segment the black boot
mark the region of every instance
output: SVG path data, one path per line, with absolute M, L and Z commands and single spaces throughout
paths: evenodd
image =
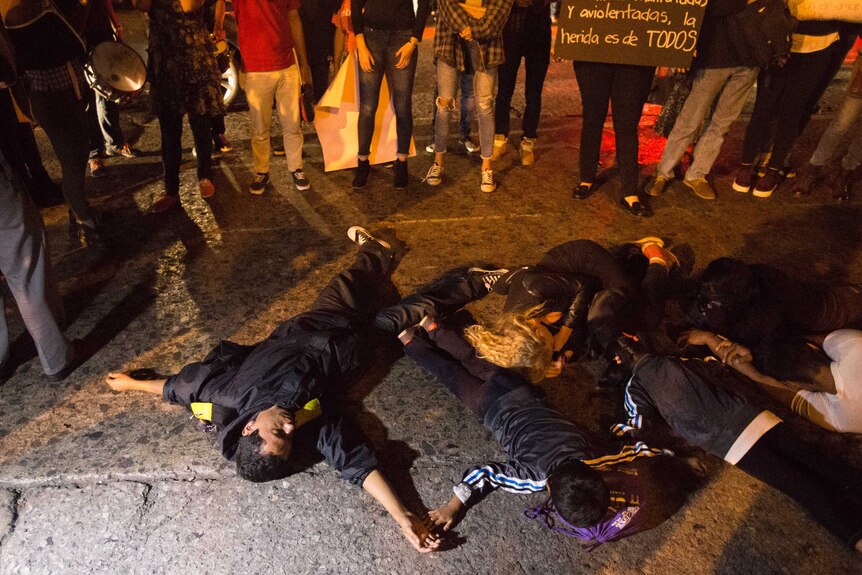
M 370 164 L 368 159 L 365 160 L 359 159 L 352 185 L 354 189 L 361 189 L 366 185 L 370 172 Z
M 396 160 L 394 164 L 394 180 L 393 184 L 395 189 L 400 190 L 406 189 L 408 185 L 408 179 L 407 158 L 403 160 Z M 354 188 L 355 186 L 355 180 L 354 182 Z

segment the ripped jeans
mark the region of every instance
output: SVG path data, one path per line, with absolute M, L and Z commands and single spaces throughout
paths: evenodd
M 493 150 L 494 128 L 494 107 L 497 87 L 498 67 L 496 66 L 485 69 L 474 59 L 478 59 L 478 49 L 467 52 L 473 60 L 473 83 L 481 156 L 485 160 L 491 157 Z M 436 67 L 438 94 L 435 123 L 435 150 L 442 153 L 446 151 L 451 117 L 454 110 L 454 103 L 458 88 L 460 71 L 456 68 L 438 59 Z M 448 105 L 440 106 L 441 99 L 450 101 Z

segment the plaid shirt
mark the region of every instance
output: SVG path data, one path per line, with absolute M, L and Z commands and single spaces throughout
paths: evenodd
M 476 63 L 476 69 L 485 69 L 503 64 L 505 58 L 503 46 L 502 31 L 513 4 L 513 0 L 484 0 L 483 5 L 486 9 L 485 17 L 478 19 L 473 18 L 464 11 L 456 0 L 438 0 L 437 5 L 438 14 L 435 32 L 435 58 L 455 67 L 461 71 L 465 69 L 463 52 L 460 48 L 459 32 L 469 25 L 472 37 L 478 43 L 481 63 Z
M 29 90 L 38 91 L 73 90 L 80 92 L 89 89 L 81 64 L 77 59 L 73 59 L 63 65 L 55 68 L 36 70 L 37 69 L 25 70 L 24 75 L 28 83 Z

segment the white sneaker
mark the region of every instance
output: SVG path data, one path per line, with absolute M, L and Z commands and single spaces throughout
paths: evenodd
M 470 138 L 468 137 L 463 139 L 459 139 L 459 143 L 464 146 L 465 149 L 468 154 L 473 154 L 480 150 L 480 147 Z
M 433 142 L 426 146 L 425 151 L 428 153 L 435 153 L 435 143 Z
M 525 166 L 529 166 L 533 165 L 535 161 L 534 150 L 535 138 L 530 138 L 522 137 L 520 145 L 520 156 L 521 164 Z
M 423 181 L 423 182 L 427 182 L 429 186 L 435 186 L 439 185 L 442 181 L 442 177 L 443 167 L 439 165 L 435 162 L 429 169 Z
M 495 192 L 496 186 L 492 169 L 486 169 L 482 171 L 481 184 L 480 188 L 482 192 L 487 193 Z

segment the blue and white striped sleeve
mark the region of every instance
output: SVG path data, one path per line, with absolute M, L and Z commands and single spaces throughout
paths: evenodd
M 490 462 L 483 465 L 470 468 L 464 474 L 460 483 L 453 488 L 455 494 L 465 506 L 469 507 L 478 502 L 491 492 L 499 488 L 514 493 L 525 494 L 543 491 L 546 487 L 546 478 L 538 479 L 513 462 L 502 463 L 498 462 Z

